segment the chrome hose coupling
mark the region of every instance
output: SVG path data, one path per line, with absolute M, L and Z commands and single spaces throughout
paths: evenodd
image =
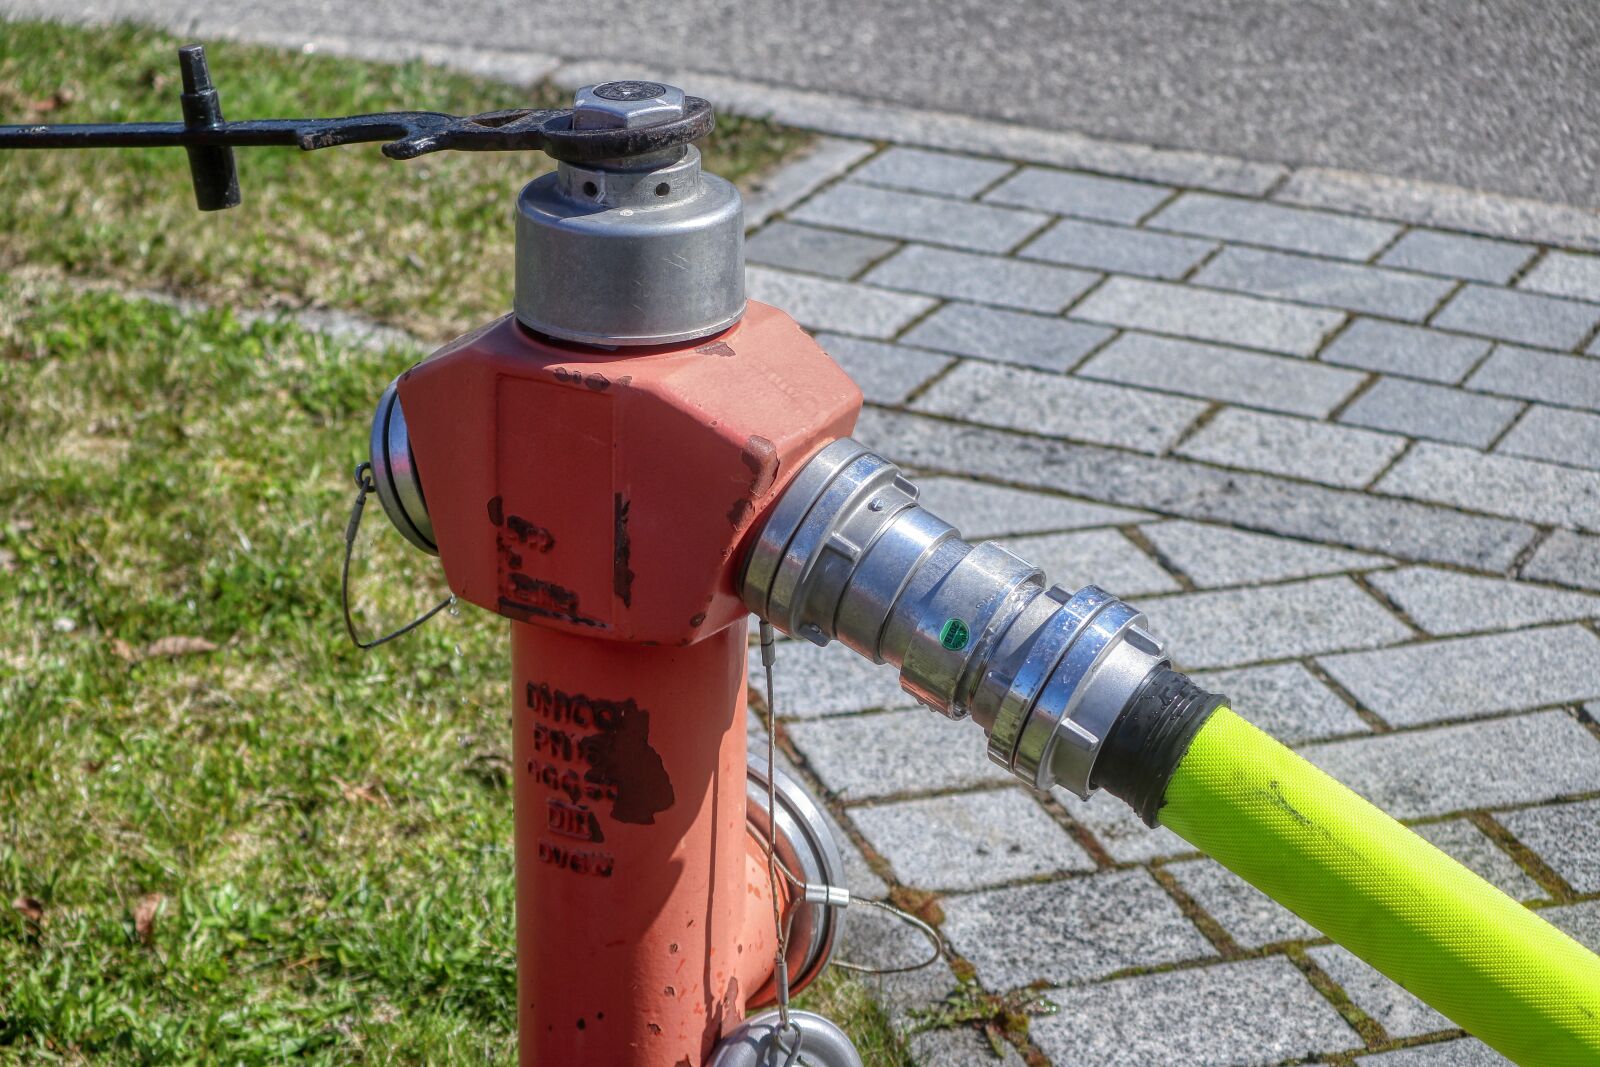
M 1201 720 L 1219 702 L 1176 673 L 1139 612 L 1100 588 L 1047 588 L 1042 571 L 990 540 L 973 546 L 950 524 L 917 503 L 917 489 L 894 464 L 847 437 L 827 445 L 793 478 L 752 544 L 742 572 L 741 595 L 749 608 L 784 632 L 823 646 L 836 639 L 875 662 L 898 667 L 902 687 L 919 702 L 954 719 L 970 717 L 987 732 L 989 757 L 1040 791 L 1059 785 L 1084 798 L 1103 784 L 1152 822 L 1169 774 L 1149 773 L 1176 745 L 1179 756 Z

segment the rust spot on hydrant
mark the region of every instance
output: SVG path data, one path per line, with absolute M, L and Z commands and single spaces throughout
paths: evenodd
M 774 483 L 779 467 L 779 459 L 776 447 L 772 441 L 759 435 L 751 435 L 741 452 L 741 462 L 750 470 L 752 475 L 749 487 L 751 497 L 759 497 L 765 494 Z
M 552 533 L 546 528 L 539 526 L 520 516 L 506 516 L 505 523 L 518 540 L 541 553 L 547 553 L 555 546 L 555 539 Z
M 615 594 L 625 607 L 631 607 L 631 587 L 635 574 L 630 568 L 631 543 L 628 529 L 629 503 L 620 492 L 614 495 L 614 547 L 613 588 Z
M 608 720 L 602 731 L 585 738 L 583 744 L 584 754 L 590 766 L 584 777 L 586 781 L 616 789 L 610 816 L 620 822 L 643 825 L 654 824 L 655 815 L 671 807 L 675 800 L 674 790 L 660 755 L 648 744 L 649 714 L 631 699 L 619 702 L 607 702 Z

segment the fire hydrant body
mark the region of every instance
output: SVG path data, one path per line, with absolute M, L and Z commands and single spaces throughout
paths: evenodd
M 746 828 L 746 609 L 735 590 L 735 572 L 754 522 L 814 451 L 851 430 L 861 402 L 858 388 L 785 314 L 752 302 L 738 324 L 713 336 L 678 344 L 607 351 L 538 338 L 511 316 L 462 339 L 402 376 L 397 386 L 414 455 L 428 488 L 427 510 L 445 572 L 455 595 L 512 619 L 519 1007 L 523 1064 L 699 1065 L 771 978 L 776 937 L 764 855 Z
M 615 82 L 579 90 L 571 127 L 641 138 L 626 155 L 568 162 L 524 187 L 517 200 L 515 313 L 455 341 L 401 376 L 381 401 L 373 435 L 373 473 L 388 514 L 415 544 L 438 553 L 455 596 L 511 619 L 513 771 L 516 835 L 519 1027 L 522 1064 L 701 1067 L 749 1007 L 777 999 L 778 916 L 788 914 L 791 884 L 771 877 L 761 825 L 792 844 L 811 834 L 789 858 L 813 881 L 837 879 L 836 849 L 815 808 L 791 786 L 777 815 L 751 800 L 753 784 L 783 777 L 746 754 L 747 616 L 736 578 L 754 531 L 792 475 L 823 447 L 853 429 L 861 391 L 786 314 L 744 298 L 741 197 L 727 181 L 703 172 L 694 146 L 653 140 L 653 132 L 704 105 L 659 82 Z M 815 974 L 831 952 L 833 917 L 800 907 L 784 957 L 796 988 Z

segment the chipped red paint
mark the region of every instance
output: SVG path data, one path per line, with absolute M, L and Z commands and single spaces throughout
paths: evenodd
M 558 345 L 531 335 L 508 317 L 455 342 L 402 376 L 399 392 L 445 573 L 456 596 L 512 618 L 519 1015 L 523 1066 L 698 1067 L 745 1010 L 744 998 L 771 981 L 774 935 L 764 852 L 746 829 L 745 677 L 747 613 L 733 586 L 744 541 L 795 471 L 822 445 L 851 431 L 862 400 L 856 386 L 786 315 L 753 302 L 740 323 L 717 337 L 683 345 L 613 351 Z
M 770 505 L 784 482 L 818 447 L 851 431 L 860 403 L 860 391 L 792 320 L 774 309 L 752 302 L 742 322 L 711 341 L 616 351 L 557 345 L 529 334 L 510 317 L 445 348 L 401 377 L 399 392 L 446 577 L 459 598 L 499 612 L 502 596 L 552 625 L 582 632 L 597 628 L 619 641 L 680 644 L 719 629 L 746 613 L 733 588 L 733 567 L 757 514 Z M 515 584 L 526 580 L 565 590 L 574 599 L 565 606 L 525 595 Z M 627 581 L 619 581 L 617 498 L 627 503 Z M 715 343 L 738 350 L 734 360 L 699 351 Z M 708 618 L 700 627 L 687 622 L 703 610 Z M 498 525 L 484 505 L 497 500 Z
M 517 851 L 518 958 L 522 1034 L 535 1036 L 536 1054 L 524 1044 L 523 1064 L 561 1063 L 661 1067 L 684 1058 L 701 1065 L 726 1027 L 744 1017 L 740 990 L 759 989 L 770 980 L 775 940 L 763 850 L 745 824 L 745 623 L 741 621 L 694 645 L 650 648 L 521 624 L 513 625 L 513 669 L 519 701 L 513 717 Z M 591 1021 L 581 1032 L 570 1025 L 580 1015 Z

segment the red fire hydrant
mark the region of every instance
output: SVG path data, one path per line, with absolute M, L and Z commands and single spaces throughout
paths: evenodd
M 859 389 L 786 314 L 744 299 L 741 201 L 731 184 L 702 172 L 695 147 L 680 144 L 625 158 L 561 166 L 527 186 L 518 199 L 516 313 L 462 337 L 402 375 L 384 396 L 373 428 L 373 473 L 388 514 L 418 546 L 437 551 L 455 595 L 511 619 L 519 1018 L 523 1065 L 700 1066 L 752 1005 L 773 1002 L 776 932 L 764 845 L 747 824 L 746 677 L 748 612 L 734 585 L 747 540 L 790 477 L 821 447 L 851 431 L 862 401 Z M 614 82 L 579 92 L 574 126 L 641 128 L 685 114 L 684 93 L 654 82 Z M 789 961 L 796 989 L 825 962 L 827 909 L 807 909 Z

